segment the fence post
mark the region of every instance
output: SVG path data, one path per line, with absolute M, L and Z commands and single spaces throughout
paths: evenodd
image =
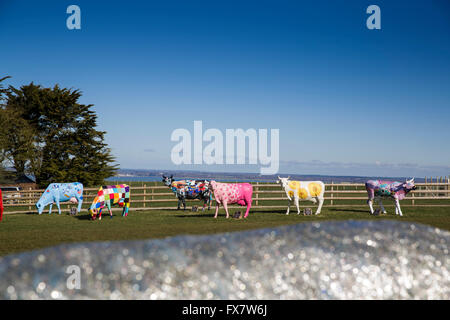
M 428 191 L 432 191 L 433 189 L 432 184 L 433 180 L 432 182 L 432 177 L 430 177 L 430 178 L 427 185 L 427 189 Z M 427 193 L 426 196 L 433 196 L 433 194 L 431 193 Z
M 258 185 L 259 187 L 259 182 L 256 182 L 256 194 L 255 192 L 256 198 L 255 196 L 256 200 L 255 202 L 257 207 L 259 204 L 258 197 L 259 199 L 259 189 Z
M 29 196 L 29 211 L 31 211 L 31 207 L 32 201 L 33 200 L 35 199 L 31 199 L 31 194 L 33 194 L 33 193 L 29 191 L 28 198 Z M 28 189 L 31 190 L 31 188 Z
M 333 180 L 331 183 L 331 200 L 330 205 L 333 206 L 334 202 L 333 197 L 334 199 L 334 195 L 333 190 L 334 192 Z
M 144 199 L 143 206 L 145 209 L 146 205 L 146 201 L 145 203 L 146 199 L 146 184 L 144 184 Z

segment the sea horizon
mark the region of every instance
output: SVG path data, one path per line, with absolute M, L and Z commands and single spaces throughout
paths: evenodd
M 107 181 L 153 182 L 162 180 L 162 175 L 173 175 L 175 179 L 202 179 L 222 181 L 249 182 L 275 182 L 278 175 L 284 177 L 289 176 L 293 179 L 304 180 L 320 180 L 329 183 L 333 182 L 338 183 L 361 183 L 371 179 L 392 180 L 404 180 L 414 178 L 417 183 L 426 182 L 425 177 L 406 177 L 384 176 L 360 176 L 338 175 L 305 174 L 285 173 L 281 173 L 277 175 L 271 175 L 263 176 L 257 173 L 245 172 L 213 172 L 205 171 L 183 170 L 140 169 L 120 169 L 119 174 L 105 179 Z M 426 177 L 429 182 L 430 178 L 434 181 L 439 178 L 448 179 L 447 177 Z

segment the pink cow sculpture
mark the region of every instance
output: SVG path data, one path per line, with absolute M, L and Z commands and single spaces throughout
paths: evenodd
M 241 206 L 247 206 L 246 212 L 244 218 L 248 216 L 252 203 L 253 186 L 248 183 L 219 183 L 213 180 L 209 184 L 211 190 L 213 191 L 216 202 L 216 210 L 214 218 L 217 218 L 220 203 L 221 205 L 222 203 L 226 212 L 226 218 L 229 218 L 228 204 L 232 204 L 236 203 Z

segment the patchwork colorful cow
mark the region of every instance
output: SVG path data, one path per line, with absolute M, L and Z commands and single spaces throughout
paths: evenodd
M 226 212 L 226 218 L 229 218 L 228 204 L 232 204 L 236 203 L 241 206 L 247 206 L 246 212 L 244 218 L 248 216 L 252 203 L 253 186 L 249 183 L 219 183 L 213 180 L 209 184 L 212 191 L 213 191 L 216 202 L 216 210 L 214 218 L 217 218 L 219 207 L 222 203 Z
M 77 212 L 80 212 L 83 200 L 83 184 L 78 182 L 73 182 L 71 183 L 52 183 L 48 185 L 48 186 L 36 204 L 37 209 L 39 214 L 42 214 L 45 206 L 49 205 L 49 214 L 51 214 L 53 204 L 56 203 L 60 215 L 61 213 L 60 202 L 65 202 L 69 201 L 72 203 L 78 203 Z
M 189 200 L 197 199 L 204 202 L 202 210 L 203 212 L 207 204 L 210 211 L 210 206 L 212 198 L 211 192 L 208 186 L 208 180 L 174 180 L 172 175 L 169 177 L 163 176 L 162 182 L 172 190 L 175 194 L 178 199 L 178 205 L 177 209 L 179 209 L 182 203 L 185 211 L 186 207 L 186 199 L 191 199 Z
M 374 214 L 373 204 L 373 200 L 376 199 L 380 206 L 383 213 L 387 213 L 382 203 L 382 198 L 386 198 L 394 200 L 395 204 L 396 215 L 402 216 L 402 212 L 401 210 L 399 201 L 404 199 L 409 192 L 416 189 L 413 178 L 404 182 L 392 181 L 375 180 L 371 180 L 367 181 L 365 185 L 368 194 L 368 198 L 367 202 L 369 206 L 371 214 Z
M 314 203 L 319 202 L 318 208 L 315 214 L 317 215 L 320 214 L 323 204 L 324 200 L 325 184 L 321 181 L 290 181 L 290 177 L 282 178 L 278 176 L 279 181 L 278 179 L 277 183 L 280 183 L 283 189 L 284 189 L 289 200 L 286 215 L 289 215 L 292 199 L 294 199 L 297 208 L 298 214 L 300 214 L 299 203 L 300 200 L 305 201 L 310 201 Z
M 119 207 L 123 207 L 122 216 L 127 216 L 130 204 L 130 187 L 125 184 L 118 185 L 102 186 L 97 193 L 97 195 L 94 199 L 89 210 L 92 220 L 95 220 L 98 214 L 99 220 L 101 220 L 102 214 L 102 209 L 106 206 L 109 211 L 111 219 L 112 217 L 112 212 L 111 207 L 114 205 L 118 205 Z

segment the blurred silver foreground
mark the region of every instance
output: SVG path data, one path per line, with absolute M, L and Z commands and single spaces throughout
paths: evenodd
M 0 258 L 0 299 L 6 299 L 450 299 L 450 284 L 448 246 L 450 232 L 422 225 L 401 222 L 381 221 L 377 222 L 349 221 L 343 222 L 308 223 L 284 227 L 206 236 L 182 236 L 158 240 L 71 244 Z M 65 272 L 70 265 L 80 266 L 81 289 L 68 289 L 67 280 L 71 274 Z

